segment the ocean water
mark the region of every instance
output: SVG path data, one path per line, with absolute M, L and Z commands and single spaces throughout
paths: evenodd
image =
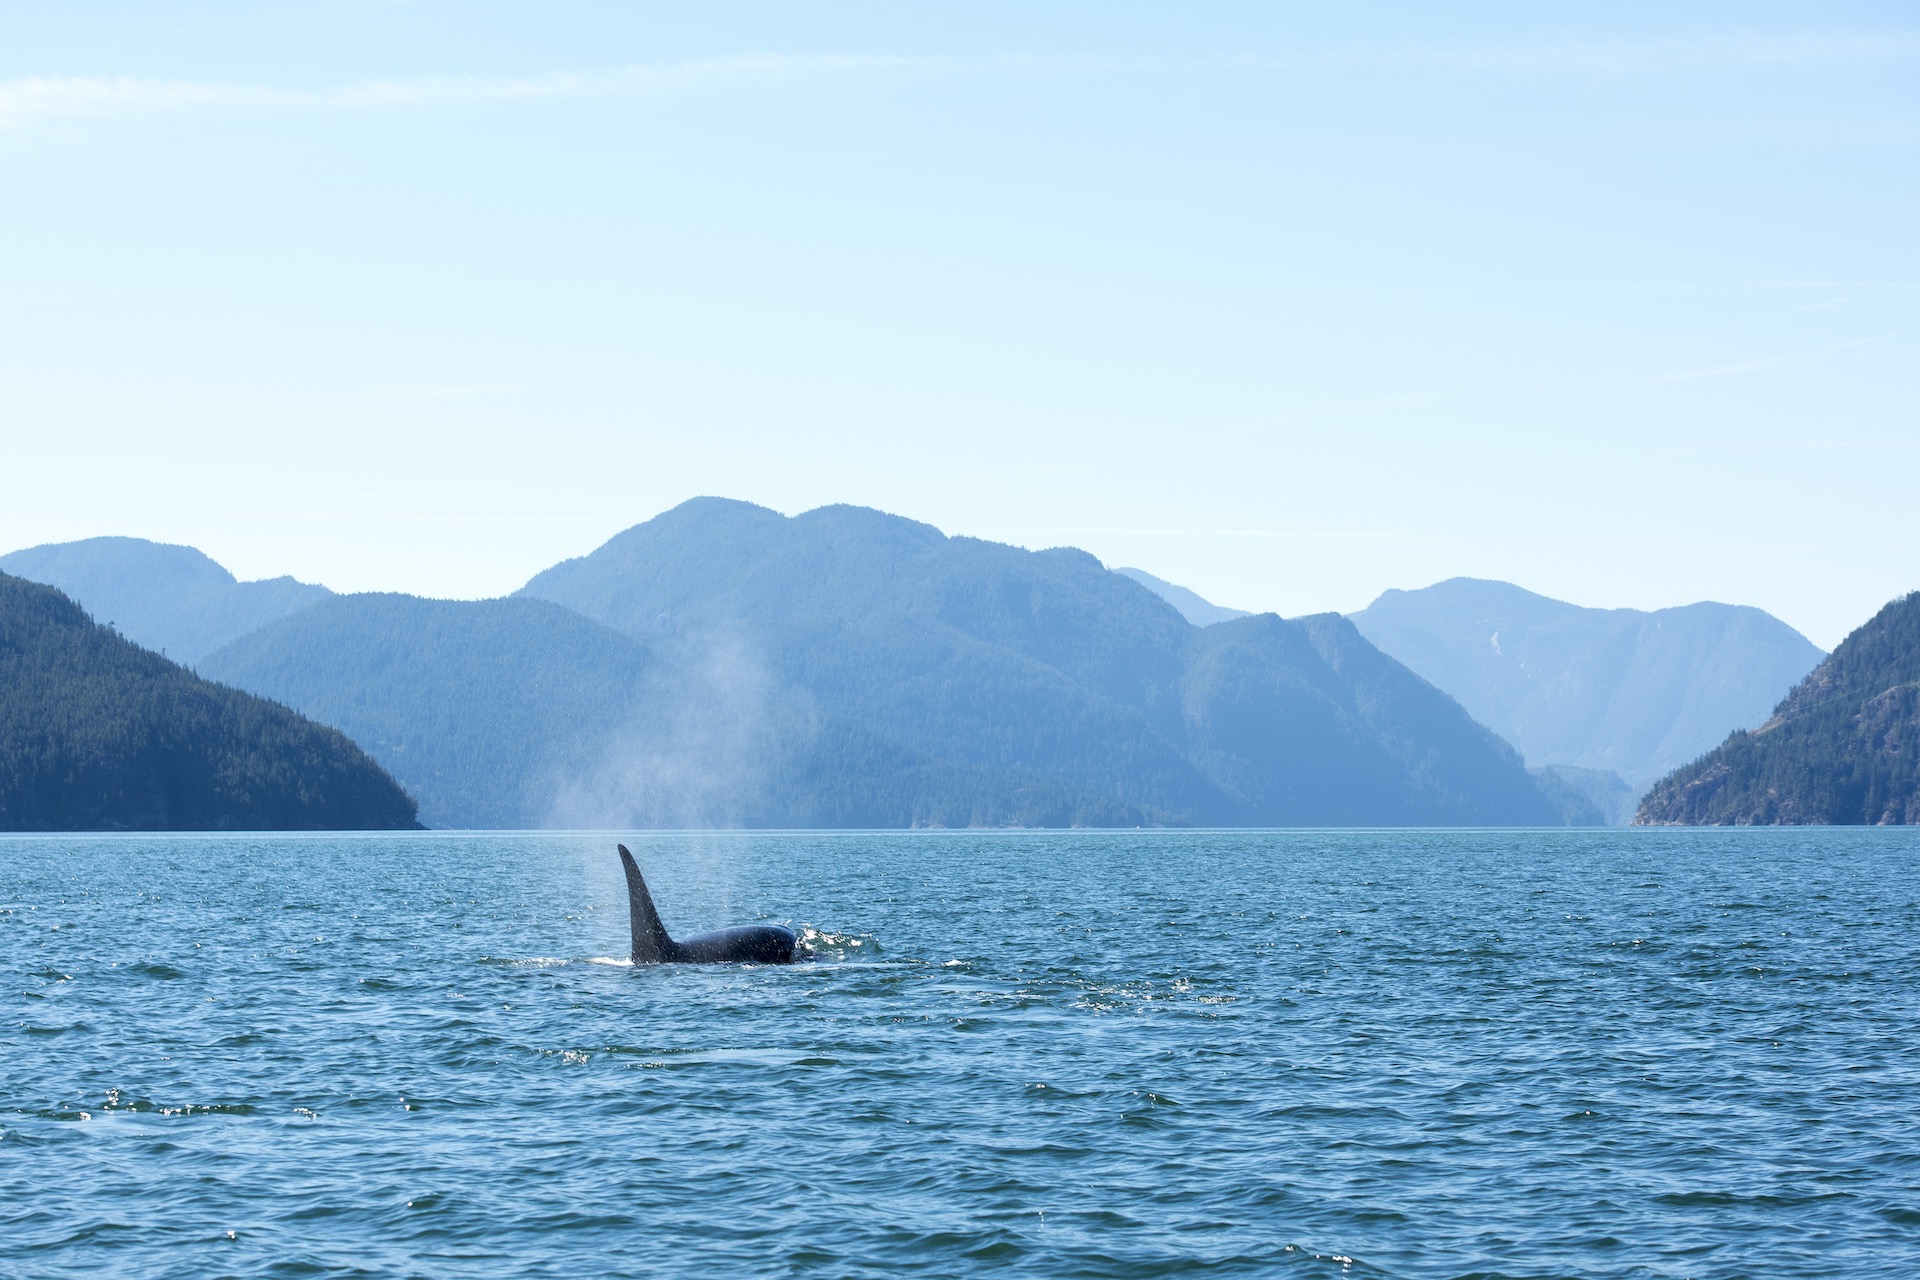
M 15 1276 L 1339 1276 L 1920 1276 L 1920 837 L 1896 830 L 1586 832 L 978 833 L 626 835 L 677 933 L 766 918 L 805 928 L 817 959 L 791 968 L 629 967 L 614 835 L 0 837 L 0 1275 Z

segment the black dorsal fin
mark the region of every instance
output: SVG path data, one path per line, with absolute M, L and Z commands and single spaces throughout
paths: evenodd
M 636 862 L 625 845 L 618 845 L 618 851 L 623 865 L 629 894 L 633 964 L 648 964 L 665 962 L 670 958 L 675 946 L 662 924 Z

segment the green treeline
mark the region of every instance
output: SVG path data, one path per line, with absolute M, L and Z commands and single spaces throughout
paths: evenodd
M 1781 703 L 1772 719 L 1757 731 L 1735 733 L 1717 749 L 1656 784 L 1643 801 L 1636 821 L 1643 823 L 1736 825 L 1791 824 L 1920 824 L 1920 592 L 1892 602 L 1852 634 Z
M 204 680 L 98 624 L 59 591 L 0 573 L 0 830 L 402 829 L 416 827 L 414 803 L 382 768 L 339 732 L 310 722 L 286 707 Z

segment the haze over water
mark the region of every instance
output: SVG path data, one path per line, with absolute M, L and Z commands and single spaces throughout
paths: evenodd
M 670 927 L 681 933 L 765 917 L 808 927 L 820 958 L 791 968 L 626 967 L 625 903 L 610 835 L 1 837 L 0 1225 L 7 1275 L 950 1275 L 1709 1276 L 1907 1275 L 1920 1268 L 1920 1161 L 1911 1138 L 1920 1010 L 1920 838 L 1902 830 L 1162 832 L 629 835 Z

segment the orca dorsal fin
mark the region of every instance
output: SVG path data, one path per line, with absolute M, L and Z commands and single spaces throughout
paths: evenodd
M 622 862 L 629 894 L 632 947 L 631 959 L 635 965 L 661 963 L 670 958 L 675 946 L 661 922 L 635 860 L 625 845 L 617 845 Z

